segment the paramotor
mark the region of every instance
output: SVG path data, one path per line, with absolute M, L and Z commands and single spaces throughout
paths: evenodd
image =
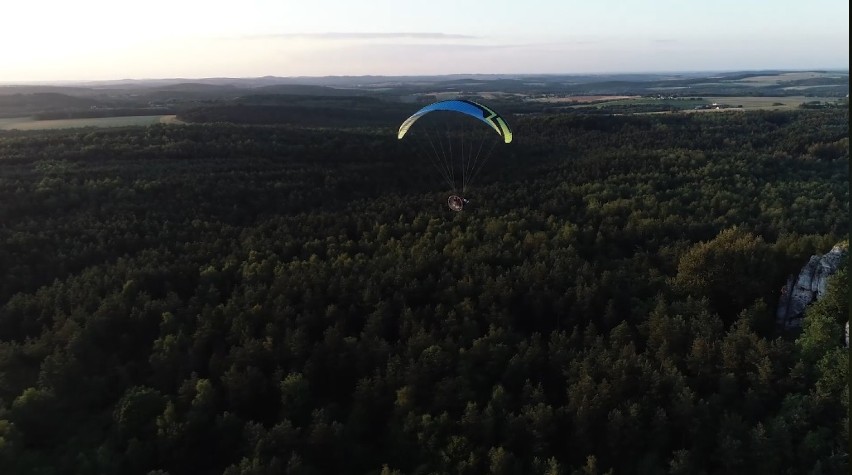
M 417 145 L 416 149 L 430 161 L 450 187 L 453 193 L 447 202 L 452 211 L 461 211 L 467 203 L 463 195 L 482 170 L 497 143 L 502 142 L 507 144 L 512 142 L 513 135 L 506 119 L 488 106 L 469 100 L 456 99 L 440 101 L 425 106 L 406 119 L 399 128 L 398 139 L 408 137 Z

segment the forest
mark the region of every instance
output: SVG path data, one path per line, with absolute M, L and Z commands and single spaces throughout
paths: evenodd
M 516 140 L 495 152 L 470 195 L 471 206 L 458 214 L 446 209 L 447 189 L 432 167 L 396 136 L 392 111 L 359 128 L 225 122 L 122 128 L 0 132 L 0 472 L 12 474 L 260 475 L 265 474 L 848 474 L 848 350 L 843 343 L 843 326 L 849 316 L 847 264 L 830 279 L 828 293 L 806 310 L 804 328 L 791 334 L 775 327 L 775 311 L 782 287 L 812 256 L 849 242 L 849 125 L 848 108 L 625 115 L 553 114 L 509 117 Z

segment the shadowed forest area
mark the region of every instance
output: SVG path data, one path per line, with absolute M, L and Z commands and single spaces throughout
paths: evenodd
M 0 133 L 0 468 L 15 474 L 579 474 L 848 474 L 848 356 L 841 329 L 849 314 L 846 262 L 832 278 L 828 294 L 807 310 L 803 331 L 791 335 L 775 329 L 775 310 L 782 287 L 813 254 L 822 254 L 849 237 L 849 124 L 847 108 L 790 111 L 618 116 L 568 114 L 509 117 L 516 139 L 495 153 L 470 193 L 471 207 L 458 214 L 446 209 L 447 191 L 433 168 L 378 120 L 356 129 L 227 123 Z

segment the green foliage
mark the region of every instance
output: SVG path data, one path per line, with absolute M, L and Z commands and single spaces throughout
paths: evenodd
M 279 126 L 189 125 L 90 131 L 4 132 L 0 138 L 0 465 L 16 473 L 225 473 L 229 474 L 532 473 L 841 473 L 847 469 L 848 388 L 839 328 L 848 312 L 845 268 L 833 278 L 829 293 L 809 309 L 798 341 L 774 329 L 773 309 L 785 280 L 813 253 L 824 253 L 848 228 L 847 114 L 822 109 L 784 112 L 647 116 L 546 116 L 517 119 L 515 147 L 493 157 L 465 213 L 447 212 L 440 177 L 396 140 L 393 130 L 312 130 Z
M 843 341 L 844 329 L 844 324 L 849 321 L 849 299 L 848 268 L 845 261 L 835 274 L 828 279 L 827 292 L 806 309 L 802 333 L 796 342 L 805 360 L 814 363 L 829 353 Z
M 778 281 L 778 273 L 773 271 L 777 261 L 769 246 L 759 237 L 735 227 L 721 231 L 713 240 L 696 244 L 683 254 L 679 261 L 674 286 L 690 296 L 708 299 L 714 303 L 717 311 L 724 316 L 730 316 L 749 305 L 752 301 L 765 295 L 768 288 L 774 290 L 773 283 Z

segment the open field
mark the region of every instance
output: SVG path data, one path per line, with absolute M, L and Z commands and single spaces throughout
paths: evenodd
M 721 108 L 717 110 L 789 110 L 798 108 L 801 104 L 809 102 L 835 102 L 839 99 L 835 97 L 785 96 L 756 97 L 752 96 L 725 96 L 721 97 L 701 96 L 701 104 L 707 104 L 712 109 L 701 109 L 701 111 L 716 110 L 712 105 L 717 103 Z M 682 99 L 662 99 L 642 97 L 617 98 L 613 96 L 613 100 L 596 103 L 568 106 L 572 109 L 603 109 L 615 106 L 642 105 L 672 105 L 679 106 L 686 111 L 693 111 L 693 107 L 698 101 Z
M 527 99 L 533 102 L 556 103 L 584 103 L 621 100 L 626 99 L 637 99 L 641 97 L 639 96 L 606 95 L 582 95 L 578 96 L 569 96 L 553 97 L 535 98 Z
M 712 81 L 693 83 L 692 87 L 700 86 L 721 87 L 728 87 L 732 85 L 746 86 L 750 87 L 759 88 L 772 87 L 797 81 L 814 80 L 834 80 L 848 77 L 848 73 L 842 72 L 792 72 L 769 75 L 752 76 L 736 79 L 719 78 L 715 77 L 707 77 Z M 664 87 L 655 88 L 655 89 L 662 90 L 678 89 L 683 87 Z M 835 84 L 815 85 L 822 87 L 830 87 Z M 801 86 L 792 86 L 784 89 L 796 88 Z
M 839 99 L 832 97 L 787 96 L 768 97 L 736 96 L 732 97 L 704 97 L 708 102 L 715 102 L 736 107 L 739 106 L 746 110 L 762 109 L 775 110 L 786 110 L 798 108 L 803 103 L 816 101 L 821 102 L 835 102 Z
M 744 78 L 735 82 L 746 83 L 752 83 L 763 86 L 779 84 L 782 82 L 822 78 L 839 78 L 845 76 L 849 73 L 830 72 L 800 71 L 802 72 L 790 72 L 773 75 L 755 76 Z
M 154 115 L 150 116 L 132 116 L 97 118 L 62 119 L 54 120 L 34 120 L 28 117 L 12 118 L 0 118 L 0 130 L 32 130 L 78 128 L 89 127 L 115 127 L 149 125 L 160 123 L 166 123 L 170 124 L 181 123 L 174 115 Z

